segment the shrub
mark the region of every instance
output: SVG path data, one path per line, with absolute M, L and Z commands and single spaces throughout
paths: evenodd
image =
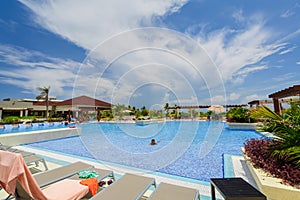
M 282 179 L 284 183 L 295 187 L 300 188 L 300 170 L 294 162 L 289 162 L 278 157 L 272 156 L 269 148 L 274 145 L 274 141 L 265 139 L 252 139 L 247 141 L 246 141 L 244 146 L 245 150 L 245 154 L 250 158 L 252 163 L 254 167 L 263 169 L 264 171 L 268 172 L 275 177 Z
M 254 118 L 250 117 L 249 109 L 245 108 L 233 108 L 228 111 L 226 115 L 227 119 L 227 121 L 232 122 L 236 122 L 245 123 L 254 122 Z
M 4 117 L 3 120 L 4 123 L 7 124 L 11 124 L 18 123 L 19 119 L 19 117 L 15 116 L 7 116 L 9 117 Z

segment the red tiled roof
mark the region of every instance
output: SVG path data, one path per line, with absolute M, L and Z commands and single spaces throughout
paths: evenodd
M 40 101 L 42 102 L 33 102 L 33 105 L 36 106 L 45 106 L 46 104 L 46 102 L 44 101 Z M 48 104 L 49 106 L 53 106 L 57 105 L 58 102 L 52 102 L 49 100 Z
M 73 98 L 72 98 L 55 104 L 58 106 L 67 105 L 82 105 L 95 106 L 99 106 L 112 107 L 112 104 L 99 100 L 86 96 L 81 96 Z

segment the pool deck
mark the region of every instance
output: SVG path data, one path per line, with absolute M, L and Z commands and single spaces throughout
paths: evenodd
M 157 185 L 161 182 L 169 183 L 182 186 L 198 189 L 201 196 L 201 200 L 211 199 L 211 191 L 210 187 L 209 182 L 198 181 L 193 179 L 190 179 L 163 174 L 150 171 L 142 170 L 134 168 L 103 162 L 88 158 L 59 153 L 54 152 L 50 151 L 46 151 L 39 149 L 35 148 L 31 148 L 23 146 L 19 146 L 15 148 L 22 150 L 29 151 L 37 154 L 45 158 L 49 169 L 52 169 L 62 165 L 64 165 L 78 161 L 82 161 L 90 164 L 98 168 L 106 169 L 114 171 L 117 179 L 125 173 L 130 173 L 155 178 Z M 257 187 L 254 180 L 246 166 L 244 158 L 241 156 L 229 156 L 229 163 L 225 163 L 227 170 L 224 175 L 226 177 L 242 177 L 248 182 L 255 187 Z M 4 199 L 7 195 L 4 190 L 0 190 L 0 199 Z M 216 193 L 218 199 L 222 199 L 220 194 Z M 42 171 L 44 169 L 41 167 Z

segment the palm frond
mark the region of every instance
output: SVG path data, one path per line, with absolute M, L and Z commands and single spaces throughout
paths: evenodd
M 284 119 L 279 115 L 266 106 L 262 106 L 264 107 L 255 108 L 257 109 L 252 110 L 250 114 L 252 116 L 250 117 L 257 118 L 262 118 L 274 120 L 278 120 L 280 121 Z
M 298 166 L 296 167 L 300 168 L 300 146 L 293 146 L 288 148 L 282 149 L 277 149 L 272 151 L 271 156 L 278 157 L 279 159 L 291 162 L 293 162 Z

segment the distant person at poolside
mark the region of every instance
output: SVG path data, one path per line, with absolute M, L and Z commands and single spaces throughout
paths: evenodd
M 211 121 L 211 116 L 209 114 L 207 117 L 207 121 Z
M 158 143 L 154 140 L 156 139 L 152 139 L 150 143 L 150 145 L 156 145 Z

